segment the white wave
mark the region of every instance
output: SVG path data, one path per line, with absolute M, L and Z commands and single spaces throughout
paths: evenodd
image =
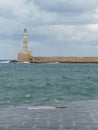
M 30 62 L 25 61 L 23 62 L 19 62 L 21 63 L 30 64 Z
M 53 106 L 34 106 L 32 107 L 28 107 L 28 110 L 39 109 L 46 109 L 44 110 L 49 109 L 57 109 Z
M 27 61 L 23 62 L 23 63 L 30 64 L 30 62 L 25 62 Z
M 0 63 L 10 63 L 10 61 L 8 60 L 6 61 L 0 61 Z
M 61 62 L 51 62 L 49 63 L 45 63 L 48 64 L 59 64 Z
M 25 61 L 23 62 L 18 62 L 16 63 L 21 63 L 24 64 L 22 63 L 26 64 L 30 64 L 30 62 Z
M 28 98 L 31 96 L 28 94 L 25 96 Z

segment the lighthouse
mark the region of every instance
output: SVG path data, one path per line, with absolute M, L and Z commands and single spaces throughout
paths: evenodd
M 28 51 L 28 34 L 27 29 L 24 29 L 23 36 L 23 46 L 22 50 L 18 53 L 18 57 L 17 60 L 20 61 L 30 61 L 31 58 L 32 60 L 32 53 L 29 49 Z
M 23 38 L 23 51 L 25 51 L 25 53 L 28 49 L 28 44 L 27 46 L 28 42 L 28 34 L 26 29 L 24 29 Z

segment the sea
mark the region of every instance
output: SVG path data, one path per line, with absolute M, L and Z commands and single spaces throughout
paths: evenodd
M 87 64 L 81 63 L 83 64 L 77 63 L 43 63 L 39 64 L 26 62 L 16 63 L 10 63 L 10 61 L 6 60 L 1 60 L 0 63 L 0 105 L 13 105 L 34 104 L 46 104 L 56 102 L 66 102 L 75 101 L 94 100 L 98 100 L 98 64 L 94 64 L 88 63 Z

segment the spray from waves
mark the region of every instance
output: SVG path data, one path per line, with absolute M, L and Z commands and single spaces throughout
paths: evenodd
M 10 63 L 10 60 L 1 60 L 0 63 Z
M 25 61 L 23 62 L 17 62 L 19 63 L 30 64 L 30 62 Z
M 30 64 L 30 62 L 25 62 L 27 61 L 23 62 L 23 63 Z
M 50 62 L 48 63 L 42 63 L 45 64 L 60 64 L 60 62 Z
M 11 63 L 11 61 L 9 60 L 0 60 L 0 63 L 6 64 L 7 63 Z M 19 63 L 30 64 L 30 62 L 25 62 L 27 61 L 23 62 L 17 62 Z

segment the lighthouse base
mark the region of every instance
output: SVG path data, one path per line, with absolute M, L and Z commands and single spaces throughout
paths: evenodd
M 27 61 L 28 62 L 32 61 L 32 52 L 28 50 L 26 51 L 20 51 L 18 54 L 17 61 L 22 62 Z

